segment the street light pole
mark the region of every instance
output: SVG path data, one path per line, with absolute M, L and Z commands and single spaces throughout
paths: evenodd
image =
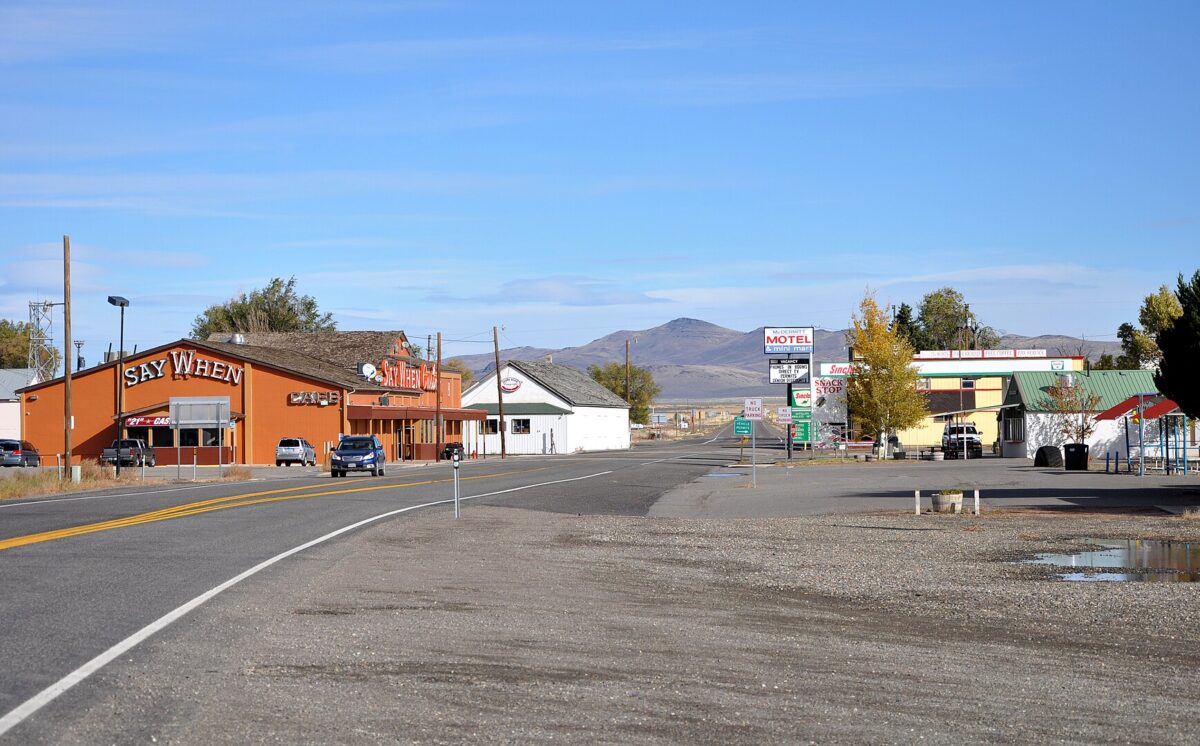
M 120 308 L 120 324 L 118 358 L 117 379 L 117 425 L 116 462 L 116 473 L 119 478 L 121 470 L 120 441 L 122 440 L 123 422 L 123 372 L 124 350 L 123 337 L 125 308 L 130 304 L 126 298 L 119 296 L 109 296 L 107 301 L 111 304 Z

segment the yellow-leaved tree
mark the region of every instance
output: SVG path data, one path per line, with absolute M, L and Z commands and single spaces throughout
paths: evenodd
M 928 415 L 926 399 L 917 388 L 918 372 L 910 363 L 915 352 L 907 340 L 889 327 L 888 321 L 872 294 L 868 292 L 862 299 L 858 313 L 852 316 L 852 328 L 847 333 L 847 340 L 855 352 L 855 360 L 847 380 L 846 395 L 849 414 L 858 422 L 864 435 L 868 437 L 880 437 L 884 444 L 884 457 L 888 458 L 888 434 L 916 426 Z

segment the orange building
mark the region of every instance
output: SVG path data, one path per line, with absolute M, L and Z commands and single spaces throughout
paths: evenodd
M 391 460 L 434 459 L 438 449 L 438 388 L 443 429 L 441 443 L 462 441 L 463 421 L 484 419 L 483 412 L 461 409 L 462 380 L 457 372 L 437 371 L 435 363 L 414 357 L 403 331 L 386 332 L 256 333 L 215 335 L 204 341 L 183 339 L 72 374 L 72 460 L 95 459 L 117 437 L 145 439 L 154 449 L 157 464 L 175 464 L 178 452 L 186 463 L 223 463 L 268 464 L 274 462 L 276 445 L 281 438 L 305 438 L 317 447 L 319 458 L 345 434 L 378 434 Z M 64 452 L 64 381 L 62 377 L 21 389 L 22 437 L 37 446 L 45 462 L 54 464 L 54 454 Z M 168 409 L 172 397 L 229 397 L 232 424 L 227 428 L 172 429 Z M 118 437 L 118 385 L 123 429 Z

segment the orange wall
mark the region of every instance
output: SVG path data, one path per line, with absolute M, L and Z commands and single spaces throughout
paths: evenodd
M 231 356 L 183 344 L 179 344 L 125 358 L 125 369 L 164 359 L 163 377 L 152 378 L 124 387 L 123 411 L 127 413 L 155 406 L 147 415 L 167 415 L 170 396 L 229 396 L 232 410 L 248 416 L 236 424 L 237 461 L 243 463 L 274 463 L 275 445 L 281 437 L 303 437 L 316 446 L 320 460 L 325 442 L 336 443 L 339 433 L 351 431 L 350 423 L 344 419 L 349 397 L 356 403 L 377 403 L 379 394 L 351 394 L 338 387 L 260 365 L 243 362 Z M 72 436 L 74 461 L 96 458 L 117 437 L 115 380 L 117 372 L 115 363 L 85 370 L 72 377 L 72 394 L 75 425 Z M 63 383 L 59 380 L 25 393 L 23 403 L 23 437 L 34 443 L 48 463 L 53 463 L 54 454 L 64 452 Z M 239 382 L 172 374 L 171 351 L 195 350 L 198 357 L 245 369 Z M 290 404 L 289 392 L 338 392 L 339 403 L 335 405 Z M 458 374 L 446 372 L 443 376 L 443 408 L 461 407 L 461 380 Z M 423 392 L 419 395 L 391 395 L 392 405 L 435 408 L 435 392 Z

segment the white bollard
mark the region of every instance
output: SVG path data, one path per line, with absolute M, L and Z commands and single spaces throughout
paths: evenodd
M 977 488 L 974 492 L 974 513 L 976 516 L 980 515 L 980 492 Z
M 914 499 L 915 503 L 914 508 L 914 513 L 919 516 L 921 512 L 920 509 L 920 491 L 915 489 L 914 494 Z

